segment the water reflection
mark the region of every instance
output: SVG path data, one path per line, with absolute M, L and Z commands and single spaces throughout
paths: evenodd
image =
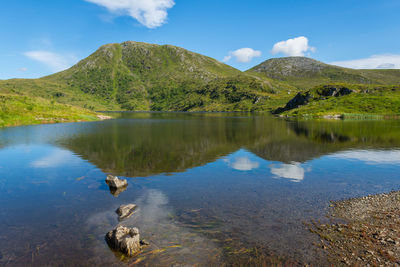
M 294 163 L 288 164 L 282 163 L 278 165 L 270 164 L 271 173 L 274 175 L 279 178 L 284 178 L 289 179 L 294 182 L 299 182 L 303 180 L 305 175 L 306 170 L 303 168 L 301 164 L 297 162 L 292 162 Z M 308 168 L 307 171 L 311 171 L 311 168 Z
M 52 151 L 46 155 L 42 156 L 37 159 L 36 159 L 30 163 L 30 166 L 34 168 L 54 168 L 67 164 L 71 164 L 71 161 L 74 161 L 76 158 L 70 151 L 61 149 L 57 149 L 59 150 Z
M 236 170 L 243 171 L 251 171 L 251 170 L 259 168 L 260 163 L 255 161 L 250 160 L 248 157 L 236 157 L 232 162 L 228 159 L 225 159 L 227 165 Z
M 198 265 L 205 266 L 218 263 L 220 259 L 208 257 L 205 255 L 217 254 L 222 252 L 213 241 L 202 235 L 192 232 L 177 221 L 174 220 L 174 211 L 168 204 L 168 197 L 159 190 L 147 190 L 139 197 L 132 201 L 139 206 L 134 214 L 122 222 L 118 222 L 115 212 L 117 206 L 115 205 L 109 210 L 93 214 L 88 219 L 86 225 L 97 238 L 96 246 L 92 248 L 97 257 L 96 262 L 102 265 L 114 262 L 108 257 L 104 257 L 104 255 L 109 255 L 109 250 L 103 241 L 105 233 L 121 224 L 128 227 L 138 227 L 140 230 L 141 237 L 146 239 L 151 245 L 142 252 L 148 266 Z M 118 261 L 122 255 L 115 253 Z M 168 254 L 168 256 L 160 257 L 159 253 L 164 254 Z M 130 259 L 126 259 L 127 264 Z
M 391 150 L 387 151 L 379 150 L 354 150 L 350 151 L 346 151 L 334 154 L 330 157 L 336 158 L 352 160 L 356 160 L 365 162 L 369 164 L 400 164 L 400 150 Z
M 400 121 L 355 122 L 341 121 L 330 122 L 306 121 L 292 122 L 259 115 L 252 116 L 233 114 L 122 114 L 120 119 L 99 122 L 21 127 L 0 130 L 0 203 L 0 219 L 2 226 L 0 237 L 0 264 L 29 265 L 100 265 L 114 266 L 132 264 L 110 251 L 104 241 L 104 234 L 118 224 L 115 210 L 120 204 L 133 203 L 139 206 L 140 211 L 123 223 L 139 227 L 142 234 L 152 245 L 142 264 L 152 266 L 167 266 L 183 264 L 216 265 L 240 262 L 243 266 L 260 265 L 272 258 L 278 262 L 285 257 L 320 266 L 324 259 L 312 244 L 319 240 L 305 228 L 303 222 L 312 219 L 323 219 L 330 200 L 383 192 L 400 188 L 398 176 L 400 169 Z M 129 186 L 115 198 L 104 181 L 107 173 L 128 178 Z M 255 256 L 254 248 L 263 252 Z
M 54 142 L 72 151 L 100 168 L 105 172 L 128 177 L 142 177 L 166 173 L 182 172 L 188 169 L 212 162 L 219 158 L 232 153 L 241 149 L 245 149 L 266 160 L 283 162 L 289 164 L 293 162 L 305 162 L 324 155 L 351 149 L 382 149 L 400 147 L 400 122 L 348 122 L 344 121 L 326 122 L 322 121 L 302 122 L 295 122 L 280 120 L 267 116 L 244 116 L 188 114 L 137 114 L 123 114 L 121 119 L 98 123 L 74 125 L 75 130 L 72 135 L 67 130 Z M 244 171 L 257 168 L 257 163 L 251 162 L 243 158 L 239 158 L 229 163 L 231 167 Z

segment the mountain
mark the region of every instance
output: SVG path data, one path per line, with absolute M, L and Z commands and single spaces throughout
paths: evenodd
M 66 105 L 65 110 L 71 105 L 93 111 L 118 111 L 122 110 L 133 111 L 274 111 L 286 114 L 322 114 L 327 115 L 353 111 L 357 113 L 400 114 L 396 104 L 400 96 L 396 87 L 392 87 L 400 84 L 400 70 L 355 70 L 326 64 L 309 58 L 300 57 L 277 58 L 268 60 L 247 71 L 243 72 L 216 60 L 172 45 L 160 45 L 129 41 L 104 45 L 92 54 L 67 70 L 38 79 L 15 79 L 0 81 L 0 94 L 34 98 L 41 103 L 46 99 L 47 110 L 51 110 L 52 102 Z M 345 87 L 355 93 L 340 98 L 315 94 L 312 99 L 313 104 L 303 108 L 299 105 L 290 108 L 298 92 L 307 92 L 321 86 Z M 20 106 L 26 106 L 22 98 L 7 98 L 22 101 Z M 389 99 L 391 104 L 389 110 L 385 106 Z
M 287 57 L 283 58 L 275 58 L 267 60 L 245 72 L 257 75 L 261 77 L 266 77 L 286 82 L 289 84 L 301 89 L 308 89 L 315 86 L 323 84 L 332 83 L 372 84 L 384 85 L 393 84 L 400 84 L 400 70 L 358 70 L 340 67 L 323 63 L 314 59 L 303 57 Z
M 274 99 L 277 88 L 291 88 L 267 78 L 254 77 L 211 58 L 171 45 L 159 45 L 128 41 L 120 44 L 110 44 L 102 46 L 98 50 L 69 69 L 40 79 L 32 80 L 8 80 L 0 83 L 0 90 L 15 93 L 22 93 L 54 99 L 58 102 L 76 105 L 94 110 L 152 110 L 175 111 L 225 111 L 242 110 L 246 111 L 267 109 L 269 99 Z

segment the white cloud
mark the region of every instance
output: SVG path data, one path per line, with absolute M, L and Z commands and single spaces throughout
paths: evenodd
M 358 59 L 354 60 L 340 61 L 329 63 L 331 64 L 344 67 L 358 69 L 400 69 L 400 54 L 383 54 L 381 55 L 374 55 L 370 57 L 366 58 Z
M 38 50 L 39 51 L 33 51 L 25 52 L 24 55 L 43 64 L 44 64 L 49 67 L 54 71 L 59 71 L 64 70 L 68 68 L 74 64 L 77 60 L 77 58 L 76 57 L 71 55 L 65 56 L 51 52 Z
M 277 167 L 274 165 L 270 165 L 271 173 L 276 176 L 280 178 L 284 178 L 289 179 L 294 182 L 299 182 L 303 180 L 305 175 L 305 169 L 300 165 L 302 164 L 294 162 L 291 164 L 279 164 L 281 165 Z
M 20 72 L 25 72 L 29 70 L 25 67 L 22 67 L 18 69 Z
M 259 162 L 253 161 L 252 161 L 247 157 L 237 157 L 232 163 L 228 160 L 225 160 L 232 169 L 243 171 L 248 171 L 259 168 Z
M 167 10 L 173 7 L 175 4 L 174 0 L 84 0 L 107 8 L 110 12 L 124 15 L 128 15 L 132 17 L 145 26 L 149 28 L 155 28 L 160 26 L 166 23 L 168 14 Z
M 227 62 L 233 58 L 234 56 L 237 62 L 246 63 L 252 61 L 253 58 L 259 57 L 262 55 L 261 51 L 258 51 L 251 48 L 242 48 L 240 49 L 239 49 L 229 53 L 229 55 L 224 57 L 223 61 L 226 62 Z
M 334 154 L 328 157 L 334 158 L 352 160 L 350 159 L 356 160 L 363 161 L 369 164 L 400 164 L 400 150 L 382 151 L 384 150 L 370 150 L 372 151 L 364 150 L 358 150 L 354 151 L 347 151 L 339 153 Z
M 296 38 L 285 40 L 287 41 L 282 41 L 275 44 L 272 49 L 272 54 L 276 54 L 281 53 L 287 56 L 304 56 L 306 52 L 315 52 L 316 48 L 309 46 L 309 42 L 307 37 L 302 36 Z

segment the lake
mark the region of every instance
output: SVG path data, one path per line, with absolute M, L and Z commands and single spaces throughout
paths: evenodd
M 290 121 L 265 115 L 232 113 L 115 113 L 116 119 L 96 122 L 43 125 L 0 129 L 0 265 L 9 266 L 188 266 L 216 266 L 276 264 L 291 265 L 304 264 L 327 265 L 324 251 L 318 248 L 319 238 L 308 230 L 312 221 L 329 221 L 326 215 L 331 201 L 391 191 L 400 189 L 400 121 Z M 139 205 L 138 212 L 120 224 L 141 229 L 139 234 L 151 244 L 138 257 L 128 258 L 110 249 L 105 242 L 105 234 L 119 224 L 115 211 L 121 204 L 132 203 Z M 128 180 L 129 185 L 125 191 L 111 192 L 104 181 L 108 173 Z

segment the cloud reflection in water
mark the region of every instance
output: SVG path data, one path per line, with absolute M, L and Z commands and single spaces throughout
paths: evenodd
M 357 160 L 365 162 L 368 164 L 400 164 L 400 150 L 391 150 L 387 151 L 383 150 L 354 150 L 352 151 L 347 151 L 338 153 L 328 156 L 328 157 L 340 159 L 353 160 Z
M 104 238 L 105 234 L 120 224 L 129 227 L 138 227 L 140 232 L 141 237 L 149 241 L 150 245 L 142 254 L 150 254 L 149 251 L 165 251 L 165 252 L 146 257 L 145 262 L 150 266 L 155 266 L 160 265 L 164 266 L 181 265 L 191 265 L 198 264 L 201 266 L 207 266 L 211 264 L 210 258 L 204 256 L 213 253 L 220 253 L 220 248 L 211 240 L 181 225 L 174 217 L 174 212 L 168 204 L 168 199 L 165 194 L 158 190 L 151 189 L 146 191 L 143 195 L 130 203 L 137 204 L 138 208 L 134 214 L 125 220 L 118 222 L 116 213 L 117 205 L 107 210 L 90 216 L 87 221 L 87 230 L 95 235 L 97 240 L 96 244 L 93 248 L 93 252 L 96 256 L 96 260 L 101 266 L 106 262 L 110 264 L 113 257 L 109 257 L 110 250 L 105 243 Z M 124 194 L 130 194 L 128 189 Z M 118 205 L 127 203 L 118 203 Z
M 236 170 L 243 171 L 251 171 L 251 170 L 259 168 L 260 165 L 259 162 L 254 161 L 250 160 L 247 156 L 243 157 L 238 157 L 233 160 L 233 162 L 232 163 L 229 159 L 225 159 L 225 162 L 227 162 L 228 166 Z
M 284 178 L 289 179 L 294 182 L 299 182 L 303 180 L 305 176 L 305 172 L 310 170 L 305 170 L 301 165 L 300 163 L 296 162 L 292 162 L 291 164 L 287 164 L 283 163 L 277 166 L 273 164 L 269 165 L 272 174 L 279 178 Z

